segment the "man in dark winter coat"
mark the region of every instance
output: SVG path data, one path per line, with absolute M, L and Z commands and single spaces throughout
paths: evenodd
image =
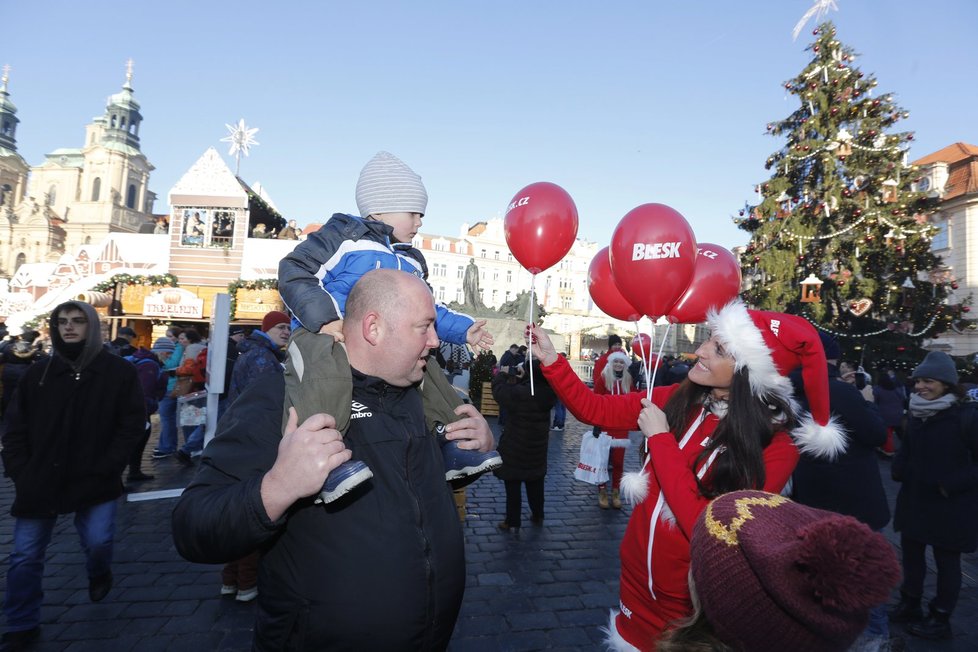
M 822 341 L 828 363 L 827 370 L 829 381 L 829 403 L 832 415 L 848 433 L 847 449 L 832 461 L 802 453 L 792 478 L 793 488 L 792 498 L 800 504 L 855 517 L 878 532 L 890 521 L 890 512 L 879 472 L 876 449 L 886 441 L 887 430 L 875 404 L 867 402 L 854 385 L 841 380 L 838 368 L 840 350 L 837 340 L 823 333 Z M 885 604 L 872 611 L 869 626 L 862 637 L 868 645 L 885 643 L 889 638 Z M 791 376 L 796 388 L 796 394 L 807 409 L 800 373 Z
M 425 375 L 429 349 L 437 346 L 434 300 L 426 284 L 413 274 L 380 268 L 362 276 L 347 301 L 343 332 L 353 376 L 353 415 L 346 436 L 342 438 L 331 415 L 315 414 L 298 426 L 294 409 L 283 436 L 279 436 L 285 376 L 268 373 L 255 382 L 228 408 L 216 437 L 206 449 L 197 474 L 172 514 L 174 541 L 181 556 L 199 563 L 221 563 L 262 548 L 253 650 L 443 650 L 449 645 L 466 583 L 462 533 L 445 475 L 438 439 L 425 425 L 421 393 L 415 388 Z M 338 500 L 323 506 L 314 502 L 330 472 L 352 456 L 369 464 L 375 476 Z M 445 438 L 458 441 L 460 448 L 490 450 L 493 440 L 487 424 L 471 404 L 459 407 L 460 420 L 445 426 Z
M 0 352 L 0 363 L 2 363 L 2 372 L 0 372 L 0 382 L 2 382 L 2 396 L 0 396 L 0 415 L 4 414 L 14 394 L 20 380 L 30 365 L 38 361 L 42 361 L 47 358 L 43 351 L 34 345 L 39 333 L 31 329 L 22 333 L 19 337 Z
M 284 371 L 282 364 L 285 358 L 284 348 L 288 343 L 291 330 L 289 316 L 280 311 L 271 311 L 263 317 L 261 329 L 256 329 L 237 346 L 239 355 L 234 364 L 227 399 L 230 405 L 248 386 L 264 373 L 273 373 L 281 375 Z
M 90 304 L 70 300 L 53 309 L 49 321 L 54 354 L 46 361 L 29 367 L 6 414 L 2 456 L 5 468 L 16 489 L 11 513 L 16 518 L 3 608 L 8 627 L 3 642 L 13 650 L 38 638 L 45 553 L 58 515 L 73 513 L 87 559 L 90 599 L 96 603 L 106 597 L 112 585 L 111 563 L 117 499 L 123 492 L 121 476 L 131 452 L 142 438 L 146 418 L 143 396 L 135 366 L 103 348 L 98 315 Z

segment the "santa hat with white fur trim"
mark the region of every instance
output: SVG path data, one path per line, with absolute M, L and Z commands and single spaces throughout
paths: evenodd
M 800 317 L 782 313 L 750 310 L 739 300 L 735 300 L 718 311 L 709 311 L 707 320 L 712 331 L 735 361 L 735 371 L 747 368 L 752 393 L 762 401 L 767 397 L 776 397 L 790 404 L 793 400 L 793 390 L 788 374 L 800 366 L 810 413 L 800 416 L 800 425 L 791 433 L 796 445 L 801 452 L 831 460 L 846 449 L 846 435 L 830 415 L 827 365 L 824 350 L 817 331 L 808 321 Z

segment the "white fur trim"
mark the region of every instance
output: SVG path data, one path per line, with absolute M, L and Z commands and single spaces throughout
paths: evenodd
M 674 514 L 669 506 L 667 501 L 663 500 L 662 503 L 662 507 L 659 515 L 659 519 L 665 523 L 671 526 L 676 526 L 676 518 Z
M 830 417 L 829 421 L 824 427 L 814 421 L 810 414 L 805 413 L 800 419 L 800 424 L 791 434 L 798 449 L 803 453 L 833 461 L 838 455 L 846 450 L 848 442 L 846 432 L 839 424 L 835 417 Z
M 632 472 L 624 473 L 621 481 L 620 490 L 621 495 L 633 506 L 645 501 L 649 493 L 649 474 L 647 470 L 643 468 L 641 472 Z
M 618 610 L 611 609 L 610 612 L 608 626 L 599 628 L 605 636 L 604 643 L 605 649 L 614 652 L 640 652 L 639 649 L 631 645 L 621 636 L 616 627 L 615 621 L 618 614 Z
M 793 388 L 789 379 L 781 375 L 776 366 L 764 338 L 741 301 L 737 300 L 728 304 L 718 312 L 711 311 L 707 317 L 711 330 L 720 340 L 726 350 L 735 360 L 735 370 L 748 368 L 752 393 L 759 398 L 772 395 L 788 401 L 793 395 Z

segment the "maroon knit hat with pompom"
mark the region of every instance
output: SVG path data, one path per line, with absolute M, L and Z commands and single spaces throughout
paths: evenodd
M 827 651 L 846 649 L 867 626 L 870 609 L 886 601 L 901 575 L 895 553 L 885 538 L 854 518 L 800 505 L 781 496 L 758 491 L 737 491 L 713 500 L 697 521 L 691 542 L 691 573 L 704 615 L 719 638 L 738 649 L 755 650 Z

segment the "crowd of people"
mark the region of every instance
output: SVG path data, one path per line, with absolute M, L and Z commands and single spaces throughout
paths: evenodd
M 229 329 L 223 386 L 206 388 L 218 396 L 218 432 L 206 447 L 204 424 L 183 425 L 180 399 L 207 387 L 208 342 L 198 329 L 173 325 L 148 345 L 128 326 L 104 343 L 99 316 L 91 305 L 73 300 L 54 308 L 47 323 L 50 351 L 31 330 L 2 348 L 3 464 L 15 487 L 14 534 L 4 599 L 3 650 L 28 650 L 39 639 L 45 555 L 58 515 L 73 514 L 87 562 L 89 598 L 98 603 L 111 591 L 115 515 L 125 476 L 130 487 L 153 477 L 141 467 L 154 420 L 160 425 L 152 460 L 172 458 L 197 470 L 173 511 L 172 534 L 178 553 L 192 562 L 223 564 L 219 594 L 257 603 L 254 650 L 358 649 L 366 639 L 375 650 L 442 650 L 449 645 L 461 605 L 466 576 L 463 537 L 452 492 L 491 471 L 504 485 L 506 499 L 500 531 L 514 532 L 523 526 L 523 489 L 533 527 L 546 527 L 545 484 L 550 438 L 562 436 L 567 410 L 589 427 L 582 437 L 610 436 L 607 483 L 597 485 L 597 506 L 629 515 L 621 546 L 620 602 L 605 628 L 609 650 L 888 649 L 890 622 L 904 623 L 913 636 L 947 640 L 962 581 L 961 556 L 978 545 L 978 421 L 949 355 L 931 351 L 905 382 L 884 369 L 875 382 L 863 368 L 843 362 L 838 343 L 798 316 L 752 310 L 737 299 L 708 313 L 709 339 L 695 351 L 695 362 L 631 351 L 613 334 L 587 385 L 539 325 L 527 325 L 525 344 L 514 343 L 498 358 L 491 384 L 501 430 L 498 446 L 488 422 L 464 397 L 473 353 L 494 346 L 486 322 L 448 309 L 433 299 L 423 255 L 411 245 L 427 206 L 427 194 L 419 176 L 398 158 L 383 151 L 364 166 L 355 191 L 360 217 L 338 213 L 281 261 L 278 284 L 288 312 L 272 311 L 248 331 L 238 324 Z M 892 512 L 883 490 L 879 457 L 889 460 L 900 491 Z M 937 593 L 924 609 L 925 551 L 930 547 L 937 565 Z M 625 474 L 625 443 L 640 439 L 640 471 Z M 893 514 L 902 560 L 880 533 Z M 884 604 L 899 584 L 899 603 Z

